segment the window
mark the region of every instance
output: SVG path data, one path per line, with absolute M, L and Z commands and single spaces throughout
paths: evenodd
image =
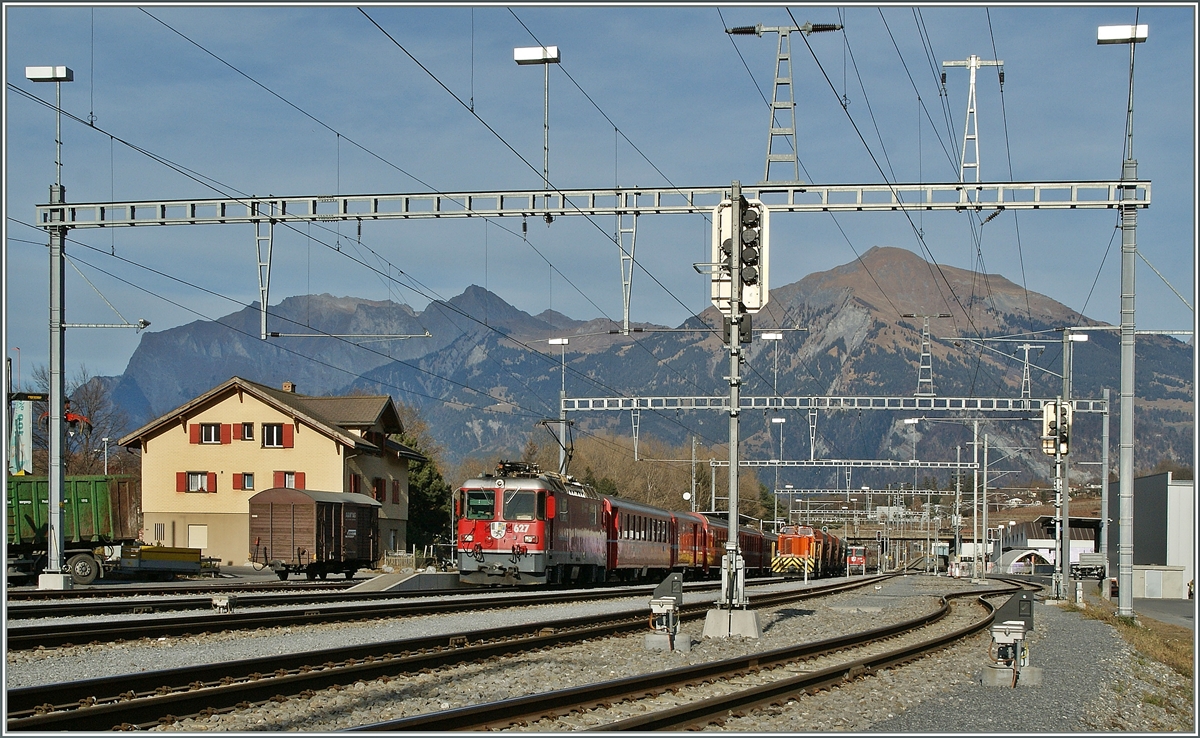
M 504 494 L 503 516 L 504 520 L 534 520 L 536 507 L 536 493 L 528 491 L 506 490 Z
M 251 422 L 241 423 L 241 436 L 242 440 L 254 440 L 254 424 Z
M 392 504 L 400 504 L 401 501 L 400 482 L 399 480 L 392 480 Z
M 491 490 L 468 490 L 466 497 L 466 519 L 471 520 L 493 520 L 495 512 L 495 493 Z
M 264 423 L 262 427 L 262 446 L 269 448 L 284 448 L 283 429 L 283 424 L 266 424 Z
M 205 472 L 187 472 L 187 492 L 207 492 L 207 488 L 208 474 Z
M 372 481 L 372 489 L 374 499 L 380 502 L 386 502 L 386 480 L 380 477 L 375 477 Z
M 273 475 L 273 487 L 279 488 L 283 487 L 301 490 L 306 489 L 306 476 L 304 472 L 292 471 L 275 471 Z
M 156 545 L 162 545 L 162 543 L 165 539 L 165 523 L 154 523 L 154 541 Z
M 208 444 L 218 444 L 221 442 L 220 433 L 220 424 L 206 423 L 200 424 L 201 432 L 201 443 Z
M 242 473 L 242 485 L 241 489 L 248 490 L 254 490 L 254 473 Z

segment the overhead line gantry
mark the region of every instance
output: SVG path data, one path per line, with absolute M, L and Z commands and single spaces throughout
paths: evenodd
M 223 198 L 37 204 L 35 221 L 46 230 L 178 225 L 253 224 L 261 316 L 261 339 L 269 338 L 266 321 L 275 224 L 281 223 L 460 218 L 618 216 L 633 221 L 620 227 L 620 240 L 629 239 L 630 249 L 621 248 L 624 312 L 628 321 L 636 215 L 708 214 L 731 192 L 728 186 L 705 187 L 617 188 L 543 191 L 539 190 L 338 195 L 258 196 Z M 1151 182 L 1109 180 L 978 183 L 862 184 L 826 185 L 796 183 L 748 185 L 743 190 L 747 197 L 762 201 L 768 210 L 780 213 L 923 211 L 954 211 L 992 209 L 1051 210 L 1147 208 L 1151 199 Z

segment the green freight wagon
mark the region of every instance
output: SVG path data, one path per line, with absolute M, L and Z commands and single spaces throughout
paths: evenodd
M 92 476 L 69 476 L 64 479 L 63 504 L 63 564 L 76 584 L 89 584 L 97 578 L 113 573 L 166 578 L 178 573 L 197 574 L 201 567 L 201 551 L 197 549 L 164 549 L 142 546 L 140 542 L 142 522 L 140 480 L 132 475 Z M 9 476 L 6 503 L 7 539 L 7 578 L 14 580 L 35 579 L 46 568 L 49 501 L 48 478 L 43 476 Z
M 63 560 L 75 583 L 88 584 L 115 566 L 112 562 L 119 561 L 121 545 L 138 541 L 142 525 L 140 480 L 132 475 L 94 476 L 69 476 L 64 479 L 62 506 L 64 543 Z M 49 509 L 49 484 L 46 476 L 9 476 L 6 503 L 7 541 L 7 577 L 12 578 L 32 578 L 44 570 L 47 559 L 47 538 Z

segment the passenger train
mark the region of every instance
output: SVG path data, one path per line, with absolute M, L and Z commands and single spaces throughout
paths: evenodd
M 462 583 L 477 585 L 595 584 L 660 579 L 670 572 L 682 573 L 691 580 L 719 576 L 729 527 L 724 515 L 672 511 L 601 493 L 569 476 L 543 471 L 529 463 L 500 461 L 494 474 L 484 474 L 465 482 L 454 496 L 458 568 Z M 740 527 L 737 534 L 748 577 L 770 573 L 777 536 L 748 527 Z M 818 569 L 833 571 L 833 564 Z

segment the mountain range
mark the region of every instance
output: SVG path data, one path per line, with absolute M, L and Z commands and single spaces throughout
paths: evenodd
M 260 341 L 258 304 L 223 317 L 145 334 L 122 376 L 104 379 L 136 427 L 235 375 L 273 386 L 292 380 L 303 394 L 386 393 L 418 410 L 449 458 L 518 456 L 533 431 L 538 442 L 555 443 L 538 422 L 557 417 L 564 362 L 567 397 L 651 397 L 728 395 L 729 356 L 721 340 L 722 315 L 711 307 L 677 327 L 639 324 L 626 336 L 609 320 L 579 321 L 552 310 L 531 316 L 476 285 L 457 296 L 430 304 L 420 313 L 403 304 L 324 294 L 289 297 L 269 309 L 271 331 L 355 337 L 280 337 Z M 929 350 L 934 392 L 949 397 L 1021 397 L 1025 348 L 1028 343 L 1030 397 L 1054 397 L 1061 392 L 1062 327 L 1100 325 L 1049 297 L 1029 291 L 998 274 L 984 274 L 932 263 L 903 248 L 875 247 L 852 262 L 772 290 L 769 304 L 754 317 L 754 340 L 746 347 L 742 394 L 908 396 L 917 393 L 925 316 L 929 317 Z M 903 424 L 904 415 L 888 411 L 832 411 L 818 415 L 811 449 L 808 413 L 786 415 L 784 458 L 911 458 L 914 442 L 920 459 L 954 460 L 957 446 L 970 459 L 969 434 L 963 425 Z M 1138 474 L 1168 459 L 1190 467 L 1194 423 L 1193 348 L 1168 336 L 1137 337 Z M 1115 469 L 1118 432 L 1119 336 L 1115 331 L 1092 331 L 1088 342 L 1074 345 L 1073 396 L 1098 399 L 1104 387 L 1112 390 L 1111 458 Z M 994 458 L 1015 474 L 1003 482 L 1049 478 L 1050 460 L 1035 450 L 1040 426 L 1027 414 L 1019 420 L 982 422 Z M 693 435 L 708 450 L 727 441 L 728 415 L 698 409 L 685 418 L 674 412 L 641 412 L 639 434 L 682 447 Z M 769 418 L 743 413 L 743 458 L 774 458 L 778 435 Z M 629 412 L 575 413 L 575 433 L 632 434 Z M 1082 462 L 1099 460 L 1101 418 L 1079 416 L 1071 453 Z M 814 472 L 804 486 L 832 486 L 830 471 Z M 862 483 L 886 484 L 885 473 L 865 470 Z M 762 329 L 784 329 L 782 341 L 762 340 Z M 1080 466 L 1081 477 L 1098 477 L 1098 466 Z M 548 345 L 550 337 L 567 337 L 567 346 Z

